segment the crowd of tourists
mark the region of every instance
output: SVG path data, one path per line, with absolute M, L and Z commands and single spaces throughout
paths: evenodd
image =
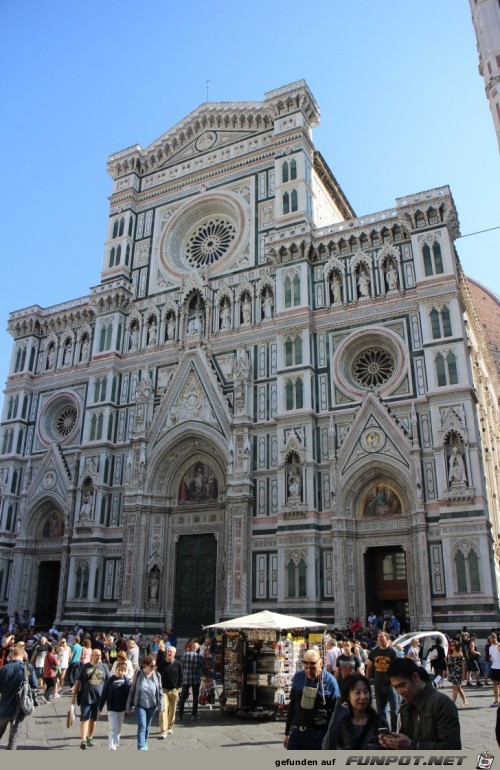
M 43 705 L 64 695 L 70 695 L 68 720 L 73 720 L 77 704 L 80 709 L 80 748 L 85 750 L 94 745 L 94 730 L 100 714 L 107 708 L 108 722 L 108 744 L 110 751 L 118 748 L 125 714 L 134 712 L 137 722 L 137 749 L 147 751 L 150 727 L 155 713 L 159 713 L 160 739 L 165 739 L 173 733 L 175 722 L 183 719 L 186 701 L 191 697 L 191 720 L 197 720 L 199 703 L 210 703 L 214 701 L 215 675 L 213 639 L 205 638 L 188 640 L 183 651 L 177 654 L 177 639 L 172 629 L 147 637 L 136 628 L 135 633 L 127 636 L 121 632 L 93 630 L 89 631 L 80 626 L 58 630 L 55 626 L 43 632 L 37 630 L 34 623 L 27 628 L 13 623 L 11 618 L 0 631 L 0 738 L 10 724 L 8 749 L 16 749 L 20 724 L 24 717 L 15 698 L 26 672 L 35 693 L 35 706 Z
M 421 649 L 418 635 L 401 644 L 393 642 L 399 637 L 400 625 L 396 617 L 378 617 L 371 613 L 364 628 L 354 621 L 343 631 L 336 629 L 326 636 L 324 662 L 318 648 L 310 648 L 304 656 L 303 669 L 294 675 L 283 744 L 287 749 L 422 749 L 453 750 L 461 748 L 460 725 L 456 703 L 459 696 L 463 707 L 467 707 L 466 688 L 493 685 L 494 700 L 491 706 L 498 707 L 500 680 L 500 640 L 499 629 L 492 630 L 482 651 L 477 647 L 477 637 L 465 627 L 452 638 L 447 637 L 448 651 L 442 643 L 444 635 L 436 633 L 434 643 L 425 650 Z M 447 679 L 451 686 L 451 697 L 440 691 Z M 497 709 L 497 740 L 500 746 L 500 709 Z
M 500 679 L 500 629 L 492 630 L 484 649 L 478 649 L 476 636 L 465 627 L 449 641 L 447 653 L 437 636 L 434 644 L 423 653 L 417 637 L 403 647 L 395 642 L 401 627 L 395 616 L 379 618 L 371 613 L 364 628 L 356 618 L 341 632 L 338 628 L 324 634 L 324 651 L 313 645 L 304 653 L 302 668 L 293 676 L 283 744 L 287 749 L 461 749 L 457 703 L 467 707 L 466 687 L 493 685 L 494 706 L 498 706 Z M 107 709 L 109 750 L 117 750 L 125 714 L 134 712 L 137 723 L 137 749 L 148 750 L 148 738 L 153 717 L 158 711 L 160 739 L 168 739 L 177 721 L 184 719 L 186 701 L 191 697 L 191 719 L 197 720 L 199 703 L 212 703 L 215 695 L 215 639 L 192 639 L 178 652 L 176 636 L 172 629 L 146 637 L 139 629 L 127 635 L 119 631 L 88 630 L 78 625 L 72 628 L 37 630 L 34 620 L 16 625 L 15 618 L 5 618 L 0 627 L 0 739 L 9 726 L 8 748 L 15 749 L 23 715 L 18 706 L 18 690 L 26 677 L 40 706 L 67 694 L 71 719 L 76 705 L 80 707 L 80 748 L 85 750 L 94 745 L 94 729 L 101 713 Z M 447 679 L 451 687 L 451 697 L 439 690 Z

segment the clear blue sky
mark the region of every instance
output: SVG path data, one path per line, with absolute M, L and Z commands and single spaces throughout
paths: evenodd
M 265 92 L 304 77 L 320 106 L 322 121 L 313 138 L 359 216 L 392 207 L 395 198 L 449 183 L 458 209 L 462 235 L 499 225 L 499 159 L 493 126 L 478 69 L 476 42 L 467 0 L 309 0 L 253 0 L 249 3 L 152 0 L 89 0 L 83 3 L 54 0 L 3 0 L 0 4 L 0 29 L 2 181 L 0 195 L 3 288 L 0 298 L 0 382 L 5 383 L 12 346 L 5 329 L 9 312 L 34 304 L 48 306 L 82 296 L 99 281 L 112 181 L 105 172 L 108 155 L 134 144 L 146 146 L 205 101 L 205 80 L 210 78 L 210 101 L 261 100 Z M 465 272 L 500 293 L 499 230 L 456 242 Z

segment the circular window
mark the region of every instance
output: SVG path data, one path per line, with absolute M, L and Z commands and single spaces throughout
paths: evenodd
M 75 427 L 78 415 L 78 411 L 74 405 L 68 404 L 61 408 L 54 421 L 54 425 L 55 431 L 61 439 L 67 438 Z
M 63 392 L 54 396 L 44 406 L 39 425 L 39 433 L 41 440 L 45 443 L 67 443 L 74 438 L 77 432 L 79 423 L 80 409 L 78 401 L 72 394 Z
M 381 348 L 371 348 L 359 354 L 355 359 L 352 366 L 353 377 L 356 382 L 363 387 L 370 388 L 380 387 L 390 379 L 395 369 L 395 363 L 393 358 L 389 351 Z
M 188 238 L 185 252 L 187 262 L 191 265 L 197 267 L 205 267 L 212 264 L 225 255 L 236 237 L 236 229 L 231 221 L 222 219 L 216 220 L 213 219 L 197 227 L 194 231 Z
M 196 197 L 174 211 L 168 210 L 164 212 L 165 222 L 159 247 L 160 269 L 167 274 L 179 277 L 197 270 L 208 270 L 213 273 L 222 272 L 229 263 L 239 259 L 244 252 L 250 236 L 248 203 L 242 195 L 229 191 L 214 193 L 206 193 Z
M 368 329 L 360 329 L 341 340 L 334 353 L 332 365 L 335 384 L 339 391 L 349 398 L 361 398 L 369 390 L 376 391 L 382 395 L 388 395 L 402 387 L 404 392 L 404 380 L 408 377 L 407 352 L 404 339 L 392 329 L 373 325 Z

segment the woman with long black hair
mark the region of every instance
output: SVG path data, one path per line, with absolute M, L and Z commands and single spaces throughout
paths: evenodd
M 341 684 L 341 696 L 335 707 L 322 745 L 322 749 L 381 749 L 378 739 L 379 730 L 389 730 L 388 725 L 384 717 L 376 713 L 372 705 L 372 698 L 369 680 L 364 675 L 356 673 L 345 677 Z

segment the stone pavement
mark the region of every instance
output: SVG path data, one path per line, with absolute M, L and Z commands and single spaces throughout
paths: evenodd
M 176 724 L 173 734 L 165 740 L 159 740 L 158 719 L 155 715 L 149 739 L 149 749 L 158 751 L 181 750 L 230 749 L 280 749 L 284 726 L 283 721 L 260 721 L 256 719 L 243 719 L 221 713 L 219 708 L 199 707 L 199 719 L 193 722 L 187 708 L 182 722 Z M 66 728 L 66 713 L 70 703 L 70 697 L 64 695 L 51 703 L 39 706 L 32 717 L 28 718 L 21 727 L 18 750 L 41 750 L 68 749 L 77 751 L 88 759 L 96 748 L 107 750 L 107 716 L 103 713 L 95 729 L 95 747 L 87 750 L 86 755 L 79 749 L 79 717 L 70 729 Z M 494 731 L 497 709 L 489 707 L 492 702 L 492 687 L 465 688 L 469 704 L 468 708 L 459 708 L 463 748 L 475 751 L 488 751 L 494 754 L 497 750 Z M 136 724 L 133 714 L 126 717 L 119 750 L 136 750 Z M 443 691 L 451 695 L 451 686 L 445 685 Z M 7 735 L 5 733 L 0 748 L 5 748 Z

